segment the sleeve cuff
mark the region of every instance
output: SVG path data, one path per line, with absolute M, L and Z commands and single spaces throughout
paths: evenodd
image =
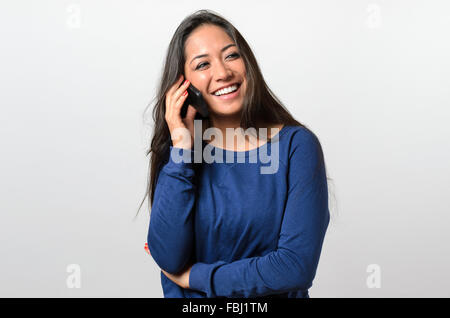
M 206 284 L 208 273 L 208 264 L 200 263 L 195 263 L 191 268 L 191 270 L 189 276 L 189 288 L 194 290 L 201 291 L 206 293 L 207 292 L 206 288 Z
M 193 149 L 188 149 L 171 146 L 170 147 L 170 151 L 169 162 L 175 163 L 178 164 L 182 163 L 183 164 L 192 164 L 194 161 L 194 153 L 195 153 Z
M 213 274 L 216 269 L 222 265 L 226 263 L 222 261 L 220 261 L 213 264 L 196 263 L 192 266 L 189 277 L 189 289 L 191 289 L 203 292 L 207 294 L 207 297 L 216 297 L 213 286 L 212 287 L 213 281 Z

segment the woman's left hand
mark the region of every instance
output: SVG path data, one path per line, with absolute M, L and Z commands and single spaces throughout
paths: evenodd
M 187 267 L 187 269 L 178 274 L 171 274 L 161 269 L 165 276 L 169 278 L 172 281 L 181 287 L 187 289 L 189 288 L 189 277 L 192 266 L 193 265 L 191 265 Z

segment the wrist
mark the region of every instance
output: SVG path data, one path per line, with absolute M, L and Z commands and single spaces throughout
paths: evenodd
M 181 140 L 183 141 L 173 142 L 173 147 L 180 148 L 188 150 L 192 150 L 192 145 L 193 145 L 192 141 L 185 141 Z

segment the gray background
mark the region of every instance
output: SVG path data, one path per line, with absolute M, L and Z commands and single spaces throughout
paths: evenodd
M 158 267 L 144 251 L 149 217 L 146 205 L 134 223 L 133 216 L 145 191 L 148 161 L 145 155 L 152 127 L 142 123 L 142 112 L 153 96 L 167 46 L 176 28 L 183 18 L 198 9 L 207 8 L 222 14 L 237 27 L 252 47 L 269 86 L 298 120 L 312 128 L 321 139 L 329 175 L 335 181 L 330 184 L 332 217 L 314 284 L 310 291 L 311 297 L 449 297 L 449 202 L 449 170 L 450 43 L 448 39 L 450 25 L 448 1 L 237 1 L 118 1 L 8 1 L 0 2 L 0 66 L 1 144 L 0 297 L 162 297 Z M 81 288 L 67 288 L 68 264 L 79 264 L 81 271 Z M 369 288 L 367 267 L 371 264 L 380 265 L 381 288 Z

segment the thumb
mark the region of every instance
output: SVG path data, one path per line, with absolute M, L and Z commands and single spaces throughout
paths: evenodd
M 184 123 L 187 128 L 192 131 L 194 126 L 194 121 L 197 111 L 193 106 L 189 105 L 188 108 L 185 118 L 183 120 Z
M 186 119 L 190 121 L 188 122 L 193 122 L 194 119 L 197 112 L 197 109 L 190 105 L 189 104 L 186 116 Z

